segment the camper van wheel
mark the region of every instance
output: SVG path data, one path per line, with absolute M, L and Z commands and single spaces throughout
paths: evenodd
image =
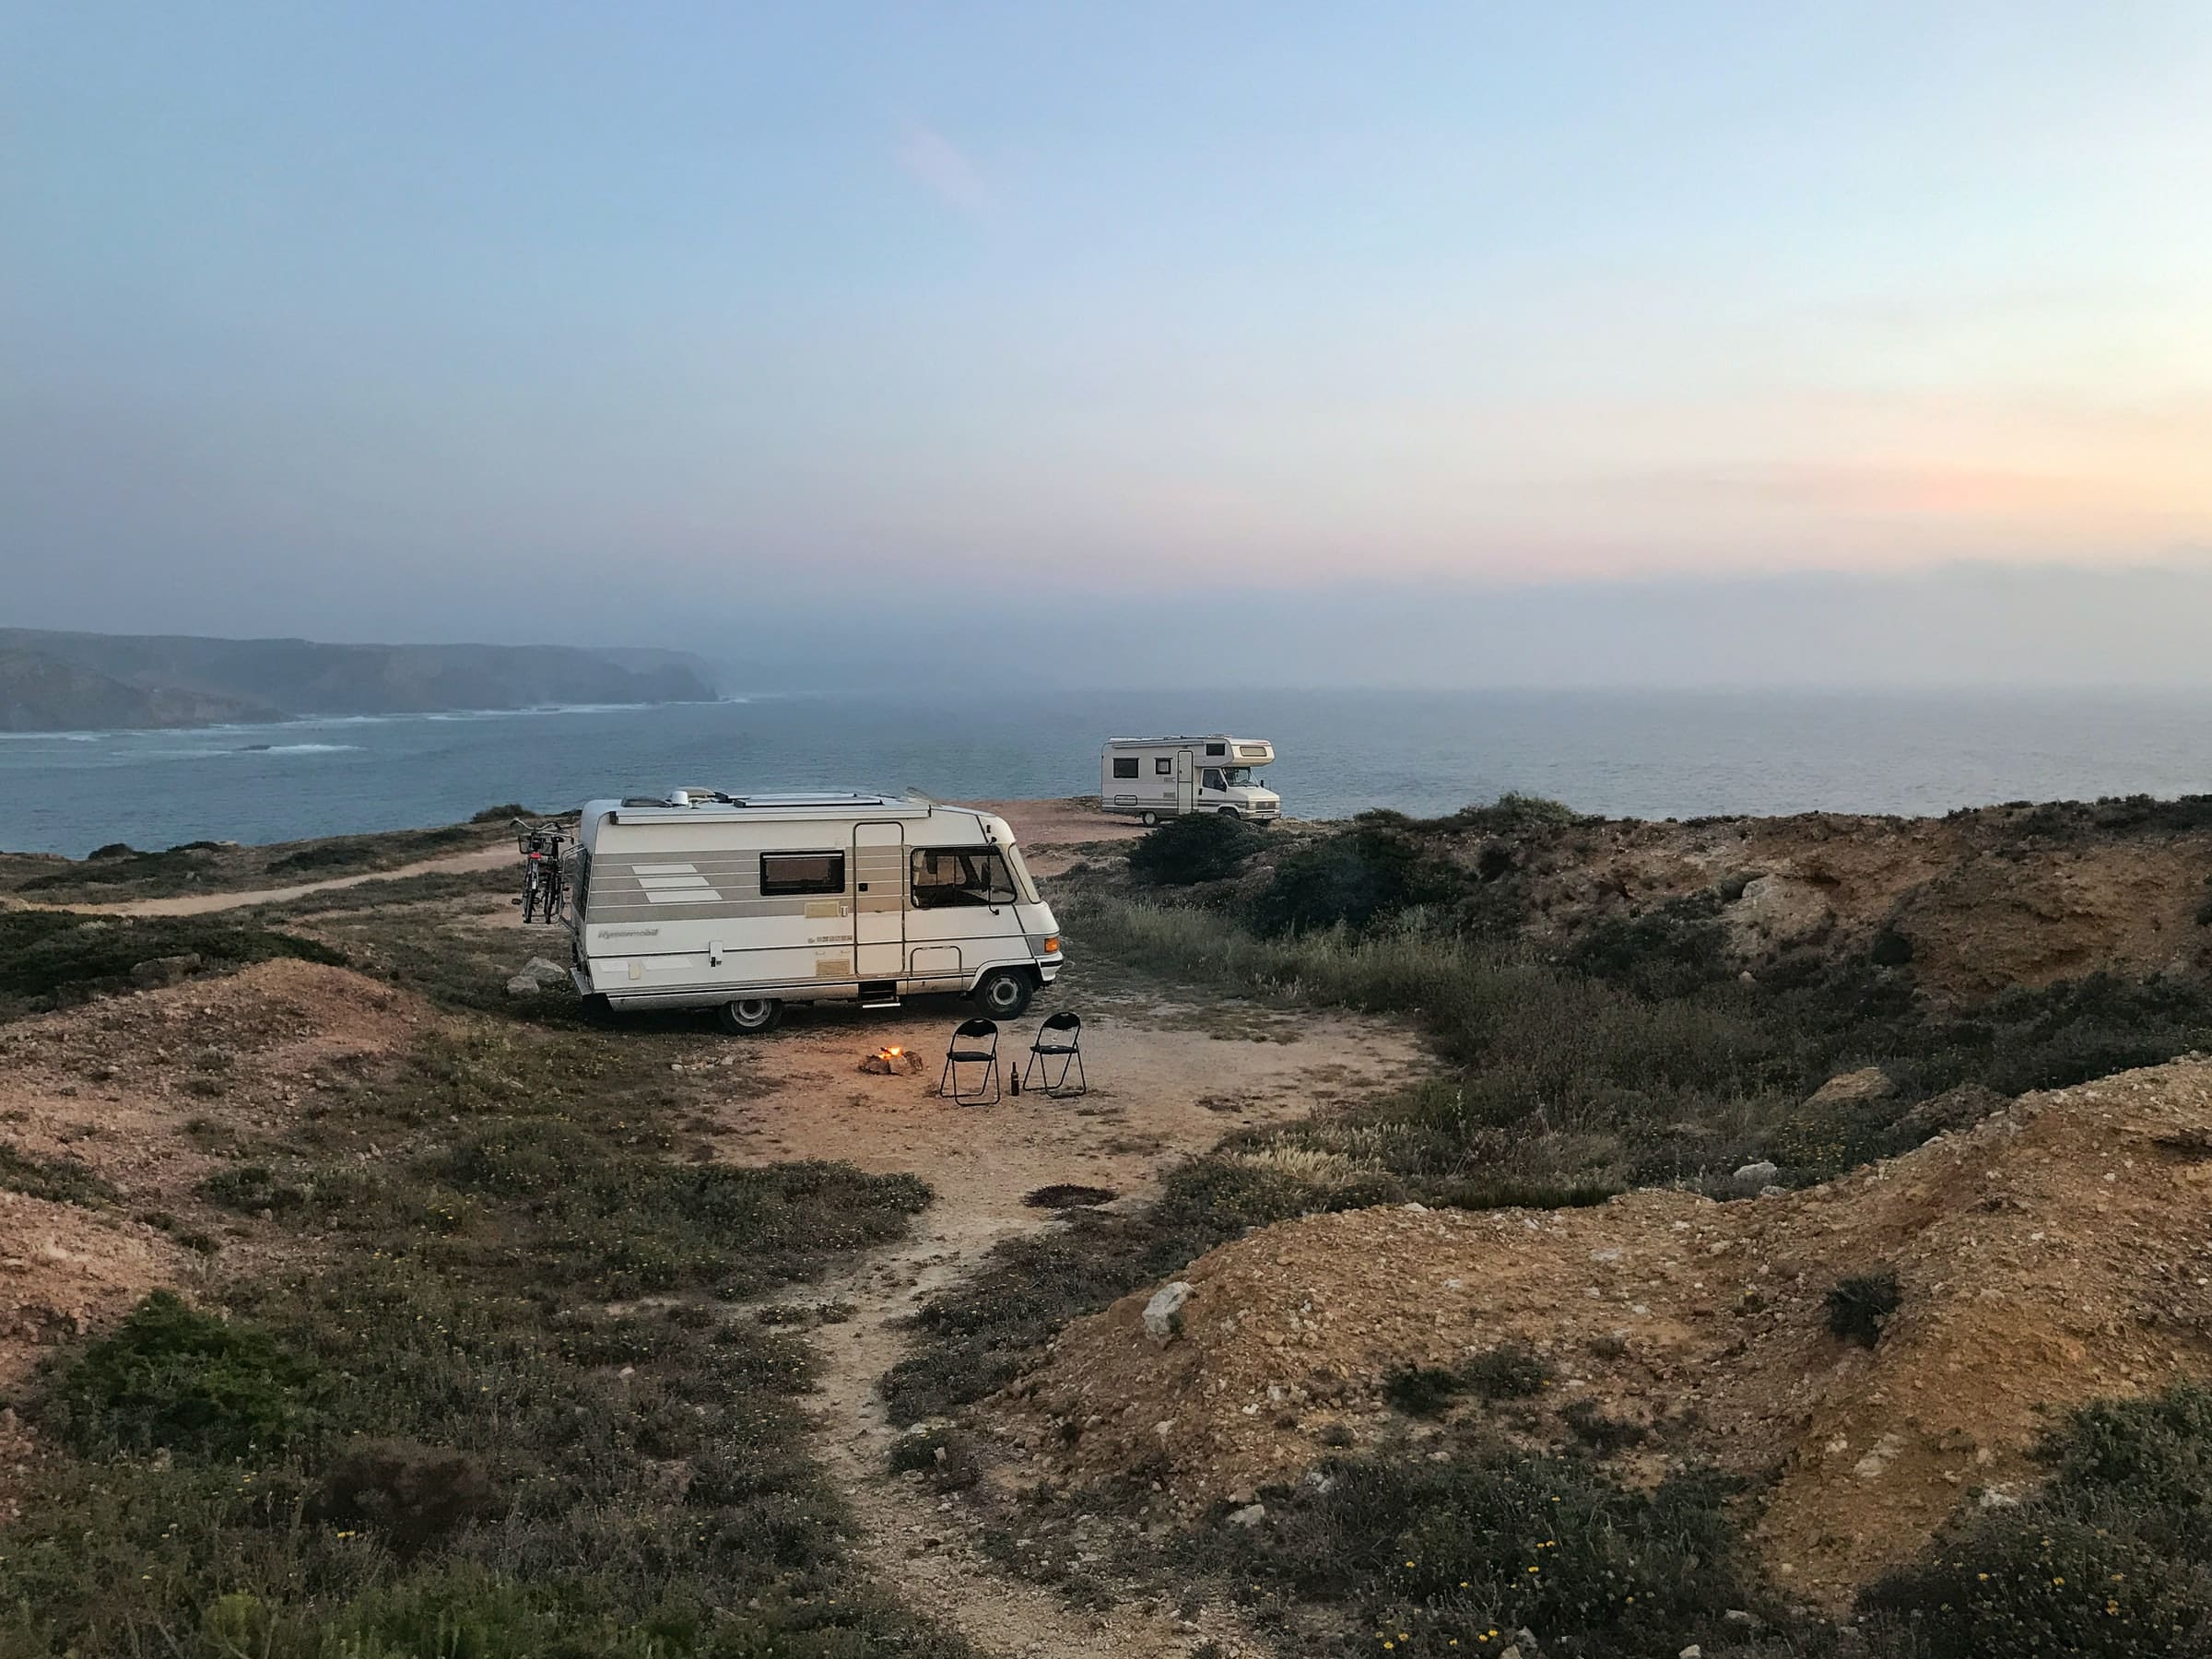
M 719 1011 L 720 1021 L 724 1030 L 738 1034 L 758 1034 L 773 1029 L 780 1021 L 784 1006 L 780 1000 L 766 998 L 734 999 L 723 1005 Z
M 1241 816 L 1238 809 L 1232 806 L 1224 806 L 1219 809 L 1219 816 L 1232 820 L 1239 819 Z
M 1026 1010 L 1033 994 L 1033 982 L 1028 975 L 1016 970 L 999 969 L 985 974 L 977 985 L 974 994 L 991 1017 L 1000 1019 L 1017 1018 Z
M 1140 819 L 1143 826 L 1148 829 L 1156 826 L 1159 821 L 1158 813 L 1150 811 L 1141 813 Z

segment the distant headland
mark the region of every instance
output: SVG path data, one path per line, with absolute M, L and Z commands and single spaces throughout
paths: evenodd
M 234 640 L 189 636 L 115 635 L 0 629 L 0 732 L 161 728 L 277 721 L 308 716 L 403 714 L 584 703 L 637 704 L 714 700 L 719 694 L 706 662 L 679 652 L 557 646 L 336 644 L 293 639 Z

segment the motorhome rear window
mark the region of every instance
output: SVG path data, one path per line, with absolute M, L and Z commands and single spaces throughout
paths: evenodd
M 1119 779 L 1134 779 L 1139 776 L 1139 760 L 1135 756 L 1125 758 L 1115 758 L 1112 761 L 1112 777 Z
M 761 853 L 759 889 L 763 897 L 838 894 L 845 889 L 845 856 L 842 851 L 829 852 L 770 853 Z

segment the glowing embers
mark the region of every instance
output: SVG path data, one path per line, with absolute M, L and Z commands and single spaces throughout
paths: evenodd
M 901 1046 L 887 1046 L 878 1049 L 863 1059 L 858 1067 L 859 1072 L 873 1075 L 901 1076 L 917 1075 L 924 1070 L 924 1063 L 921 1056 Z

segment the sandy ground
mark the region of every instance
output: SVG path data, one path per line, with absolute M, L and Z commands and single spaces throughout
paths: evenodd
M 1274 1123 L 1389 1086 L 1414 1072 L 1420 1060 L 1408 1036 L 1371 1022 L 1288 1015 L 1235 1004 L 1200 1007 L 1084 997 L 1073 982 L 1014 1024 L 1004 1051 L 1011 1059 L 1044 1014 L 1069 1006 L 1083 1014 L 1090 1094 L 1055 1102 L 1031 1091 L 992 1107 L 959 1107 L 934 1094 L 951 1027 L 969 1011 L 964 1004 L 914 1005 L 892 1016 L 820 1009 L 763 1041 L 744 1093 L 718 1108 L 724 1155 L 747 1161 L 817 1156 L 924 1176 L 938 1194 L 912 1239 L 806 1292 L 853 1304 L 853 1319 L 814 1332 L 826 1366 L 816 1406 L 822 1454 L 861 1522 L 860 1551 L 914 1607 L 959 1630 L 986 1654 L 1184 1655 L 1205 1639 L 1230 1653 L 1262 1652 L 1225 1607 L 1185 1613 L 1168 1601 L 1139 1600 L 1097 1615 L 1074 1610 L 1051 1591 L 1008 1579 L 974 1548 L 959 1505 L 886 1468 L 893 1434 L 875 1385 L 904 1350 L 903 1321 L 922 1301 L 967 1276 L 999 1240 L 1054 1225 L 1054 1213 L 1024 1205 L 1024 1194 L 1053 1182 L 1107 1187 L 1126 1202 L 1152 1196 L 1165 1169 L 1240 1124 Z M 931 1062 L 923 1076 L 863 1076 L 855 1067 L 873 1048 L 892 1043 L 923 1053 Z

